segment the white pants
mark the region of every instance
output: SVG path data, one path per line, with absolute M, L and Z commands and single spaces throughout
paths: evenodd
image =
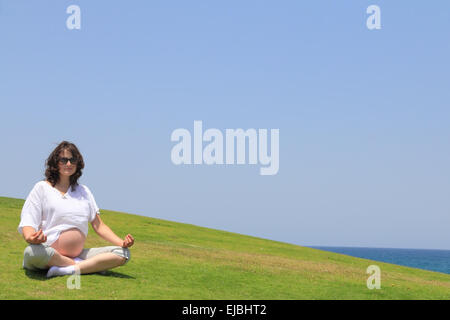
M 25 248 L 24 253 L 23 268 L 30 270 L 44 270 L 48 269 L 47 265 L 52 256 L 55 254 L 56 250 L 50 246 L 42 244 L 31 244 Z M 78 258 L 85 260 L 102 253 L 110 252 L 125 258 L 127 259 L 124 264 L 128 263 L 131 257 L 130 250 L 119 246 L 104 246 L 106 247 L 91 248 L 83 249 L 81 253 Z

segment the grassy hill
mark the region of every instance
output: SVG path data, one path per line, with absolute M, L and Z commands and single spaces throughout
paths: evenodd
M 135 244 L 131 249 L 132 259 L 127 265 L 99 274 L 81 275 L 81 289 L 67 289 L 66 282 L 69 276 L 47 279 L 44 272 L 33 272 L 22 269 L 23 251 L 27 245 L 17 230 L 24 200 L 0 197 L 0 299 L 218 299 L 419 299 L 450 299 L 450 275 L 367 260 L 295 245 L 190 225 L 101 209 L 102 219 L 121 238 L 130 232 L 135 238 Z M 368 290 L 366 268 L 373 263 L 381 267 L 381 290 Z M 96 235 L 91 226 L 85 247 L 94 247 L 111 245 Z

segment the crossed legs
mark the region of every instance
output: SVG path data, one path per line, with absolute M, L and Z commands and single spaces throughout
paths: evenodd
M 76 268 L 79 268 L 80 274 L 84 274 L 93 273 L 110 269 L 123 265 L 127 259 L 110 252 L 101 253 L 97 255 L 91 257 L 76 264 L 73 259 L 62 255 L 58 252 L 56 250 L 53 256 L 52 256 L 47 265 L 47 267 L 56 266 L 64 267 L 65 266 L 76 265 Z
M 71 258 L 63 255 L 50 246 L 41 244 L 31 244 L 25 248 L 24 255 L 23 268 L 31 270 L 35 270 L 39 269 L 44 270 L 49 270 L 50 267 L 57 266 L 62 268 L 74 265 L 77 270 L 78 268 L 81 274 L 93 273 L 110 269 L 123 265 L 129 261 L 131 257 L 130 249 L 117 246 L 110 246 L 94 248 L 84 248 L 78 257 L 82 260 L 78 264 Z

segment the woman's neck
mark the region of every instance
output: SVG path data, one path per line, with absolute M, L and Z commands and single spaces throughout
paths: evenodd
M 70 178 L 66 176 L 60 176 L 60 177 L 57 183 L 55 184 L 63 188 L 68 188 L 70 185 Z

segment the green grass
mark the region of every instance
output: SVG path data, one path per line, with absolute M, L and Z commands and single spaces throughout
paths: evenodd
M 81 275 L 81 289 L 68 289 L 66 283 L 69 276 L 47 279 L 44 272 L 33 272 L 22 269 L 23 251 L 27 244 L 17 230 L 24 200 L 0 197 L 0 299 L 212 299 L 216 300 L 247 299 L 450 299 L 450 275 L 367 260 L 295 245 L 228 232 L 108 210 L 102 210 L 102 219 L 120 238 L 130 233 L 135 237 L 135 244 L 131 249 L 132 259 L 127 265 L 110 270 L 103 274 Z M 366 285 L 367 278 L 366 269 L 371 263 L 381 267 L 381 289 L 369 290 Z M 85 247 L 94 247 L 110 245 L 98 236 L 89 225 L 90 230 Z

